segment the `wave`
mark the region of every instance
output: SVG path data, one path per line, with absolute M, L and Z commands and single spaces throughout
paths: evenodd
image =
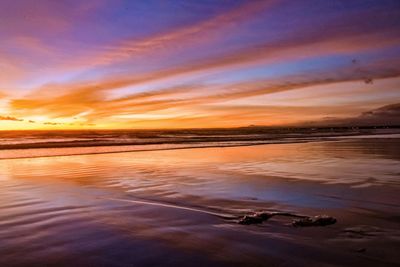
M 39 131 L 0 132 L 0 159 L 24 158 L 92 154 L 113 153 L 137 151 L 144 151 L 178 149 L 194 148 L 244 146 L 252 145 L 292 143 L 333 140 L 355 136 L 365 135 L 372 136 L 378 134 L 396 134 L 400 132 L 398 129 L 375 129 L 371 130 L 337 129 L 299 129 L 295 131 L 291 130 L 249 129 L 200 130 L 154 131 L 53 131 L 49 132 Z

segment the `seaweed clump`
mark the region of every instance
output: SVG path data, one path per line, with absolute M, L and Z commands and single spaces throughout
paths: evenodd
M 307 216 L 290 213 L 284 212 L 258 212 L 248 215 L 246 215 L 239 219 L 238 223 L 243 225 L 260 224 L 268 220 L 274 216 L 281 216 L 294 217 L 297 218 L 293 220 L 291 225 L 295 227 L 323 226 L 334 224 L 337 222 L 336 218 L 327 215 Z

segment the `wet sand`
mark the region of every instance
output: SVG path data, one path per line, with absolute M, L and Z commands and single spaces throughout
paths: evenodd
M 109 154 L 43 157 L 0 160 L 0 266 L 307 266 L 392 266 L 400 264 L 400 153 L 400 137 L 374 136 L 369 138 L 352 137 L 338 141 L 214 148 L 134 152 Z M 325 214 L 335 217 L 338 223 L 323 227 L 292 227 L 290 217 L 276 216 L 261 224 L 240 226 L 236 219 L 255 211 L 280 211 L 311 216 Z

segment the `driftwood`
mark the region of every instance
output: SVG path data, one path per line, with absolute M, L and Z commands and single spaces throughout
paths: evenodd
M 296 227 L 319 226 L 324 226 L 334 224 L 338 221 L 336 219 L 330 216 L 325 215 L 311 216 L 300 215 L 291 213 L 283 212 L 257 212 L 252 214 L 243 216 L 238 222 L 238 223 L 243 225 L 260 224 L 268 220 L 274 216 L 285 216 L 289 217 L 298 218 L 292 221 L 292 225 Z

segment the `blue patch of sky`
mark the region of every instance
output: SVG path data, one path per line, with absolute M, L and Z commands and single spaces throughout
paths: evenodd
M 100 42 L 104 43 L 114 41 L 115 39 L 132 38 L 145 38 L 151 35 L 178 29 L 185 26 L 195 24 L 215 16 L 239 5 L 241 1 L 229 1 L 219 4 L 206 3 L 198 4 L 198 1 L 125 1 L 121 3 L 112 2 L 100 9 L 91 20 L 85 21 L 79 25 L 79 29 L 73 32 L 74 37 L 85 42 Z
M 281 63 L 256 66 L 227 71 L 215 74 L 211 74 L 207 76 L 207 81 L 213 84 L 218 83 L 231 83 L 244 82 L 269 79 L 278 79 L 285 76 L 307 74 L 316 71 L 321 71 L 321 69 L 335 69 L 348 66 L 351 64 L 351 60 L 348 56 L 336 55 L 334 56 L 328 56 Z

